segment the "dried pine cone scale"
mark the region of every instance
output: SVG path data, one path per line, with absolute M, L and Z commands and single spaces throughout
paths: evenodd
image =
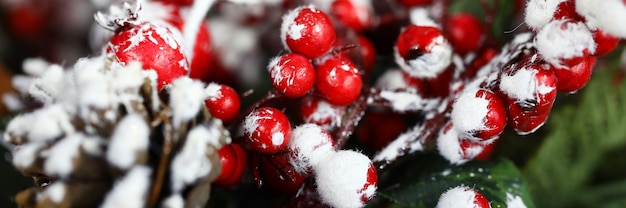
M 203 206 L 208 201 L 211 182 L 221 171 L 217 151 L 221 146 L 230 142 L 230 136 L 219 120 L 212 117 L 202 101 L 207 97 L 203 93 L 204 84 L 185 77 L 174 81 L 170 88 L 158 92 L 153 72 L 142 69 L 140 65 L 132 63 L 124 66 L 103 56 L 80 60 L 74 67 L 32 78 L 36 80 L 53 80 L 64 84 L 64 88 L 48 85 L 39 85 L 36 90 L 43 93 L 31 95 L 43 103 L 43 107 L 17 117 L 9 123 L 5 135 L 5 140 L 16 145 L 12 162 L 24 175 L 33 176 L 40 186 L 21 191 L 16 198 L 19 207 L 134 207 L 149 206 L 154 207 Z M 65 93 L 53 93 L 59 89 L 66 89 Z M 188 99 L 174 100 L 181 97 Z

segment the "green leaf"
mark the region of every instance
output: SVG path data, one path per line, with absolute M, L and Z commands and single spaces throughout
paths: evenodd
M 473 161 L 459 166 L 455 165 L 451 165 L 444 159 L 438 156 L 427 156 L 419 161 L 414 162 L 413 165 L 420 165 L 419 171 L 407 174 L 407 178 L 402 178 L 394 185 L 387 188 L 382 188 L 378 194 L 383 197 L 389 200 L 397 205 L 409 207 L 435 207 L 441 194 L 450 188 L 462 185 L 472 187 L 482 193 L 491 202 L 491 206 L 495 208 L 500 207 L 507 207 L 507 202 L 516 199 L 521 199 L 528 208 L 535 207 L 528 191 L 527 186 L 520 172 L 512 162 L 508 160 L 500 158 L 489 161 Z

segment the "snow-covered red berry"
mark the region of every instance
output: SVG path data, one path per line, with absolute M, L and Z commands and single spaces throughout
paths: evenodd
M 440 30 L 437 28 L 429 26 L 424 26 L 410 25 L 402 31 L 398 37 L 394 50 L 395 61 L 399 65 L 401 69 L 409 73 L 411 76 L 423 78 L 431 78 L 436 76 L 443 71 L 450 65 L 452 56 L 452 48 Z
M 280 151 L 286 147 L 290 140 L 291 132 L 291 126 L 289 121 L 285 114 L 279 110 L 271 107 L 263 107 L 255 110 L 245 117 L 243 124 L 243 130 L 248 146 L 253 150 L 265 154 L 273 154 Z
M 314 124 L 305 124 L 295 128 L 291 133 L 291 138 L 287 148 L 289 162 L 293 165 L 296 171 L 303 174 L 310 173 L 313 167 L 317 166 L 327 157 L 334 152 L 334 142 L 329 132 L 328 132 L 319 126 Z
M 323 202 L 333 207 L 361 207 L 373 197 L 376 192 L 378 181 L 378 176 L 374 166 L 368 157 L 360 153 L 349 150 L 342 150 L 337 152 L 333 152 L 332 156 L 328 157 L 314 169 L 317 189 Z
M 296 192 L 301 186 L 307 177 L 304 175 L 297 172 L 294 168 L 289 162 L 287 156 L 288 152 L 287 154 L 278 154 L 263 156 L 261 156 L 259 165 L 258 166 L 259 172 L 262 182 L 262 187 L 266 187 L 272 191 L 279 193 L 288 194 L 292 194 Z
M 240 98 L 236 91 L 230 86 L 214 83 L 208 83 L 210 84 L 204 89 L 208 96 L 206 100 L 205 99 L 205 104 L 209 110 L 212 116 L 216 117 L 220 119 L 225 122 L 228 122 L 235 118 L 239 112 L 241 103 Z
M 592 70 L 597 58 L 593 56 L 589 56 L 580 63 L 574 66 L 567 68 L 555 68 L 554 70 L 558 80 L 557 90 L 561 92 L 570 93 L 574 93 L 583 88 L 591 78 Z
M 576 7 L 575 0 L 565 0 L 560 3 L 557 7 L 557 9 L 554 14 L 554 19 L 569 19 L 577 21 L 582 21 L 585 19 L 577 13 L 576 12 Z
M 525 15 L 525 23 L 531 28 L 536 31 L 542 28 L 552 20 L 553 20 L 555 14 L 560 3 L 567 0 L 526 0 Z
M 472 14 L 462 12 L 464 13 L 458 13 L 454 15 L 448 20 L 448 24 L 447 37 L 450 43 L 458 54 L 463 55 L 467 54 L 478 49 L 483 38 L 483 28 L 481 22 Z
M 114 54 L 116 60 L 122 63 L 127 64 L 133 61 L 137 61 L 143 64 L 143 69 L 154 70 L 158 75 L 157 79 L 158 89 L 162 89 L 177 78 L 187 75 L 189 70 L 189 63 L 183 51 L 182 41 L 176 37 L 174 33 L 178 29 L 155 23 L 145 22 L 125 28 L 123 28 L 112 37 L 106 48 L 107 52 Z
M 331 19 L 323 12 L 312 6 L 301 6 L 287 13 L 283 18 L 281 28 L 281 39 L 284 46 L 293 52 L 301 54 L 309 58 L 317 58 L 328 52 L 331 48 L 335 40 L 335 31 Z
M 427 6 L 425 5 L 432 4 L 433 0 L 396 0 L 396 2 L 406 7 Z
M 587 55 L 595 53 L 596 46 L 592 34 L 584 23 L 580 22 L 576 22 L 569 20 L 555 20 L 545 25 L 537 34 L 535 41 L 538 53 L 549 63 L 556 67 L 570 67 L 580 63 Z
M 221 172 L 219 176 L 213 182 L 213 184 L 223 187 L 229 187 L 237 184 L 242 178 L 247 168 L 248 163 L 248 159 L 245 151 L 241 145 L 234 143 L 222 147 L 218 152 L 219 157 L 221 166 Z
M 455 128 L 459 131 L 471 136 L 476 137 L 480 140 L 488 140 L 502 133 L 506 124 L 507 118 L 504 102 L 493 92 L 485 89 L 470 89 L 463 92 L 456 100 L 452 107 L 451 118 Z
M 601 1 L 593 0 L 576 0 L 576 12 L 585 18 L 585 24 L 589 26 L 592 29 L 600 29 L 613 36 L 620 38 L 626 38 L 626 27 L 621 26 L 625 18 L 626 20 L 626 3 L 622 0 L 605 0 Z
M 301 55 L 294 53 L 290 53 L 272 59 L 267 67 L 269 71 L 271 80 L 273 85 L 276 90 L 287 97 L 292 98 L 300 97 L 306 94 L 311 90 L 315 83 L 315 70 L 309 59 Z
M 593 38 L 595 43 L 597 44 L 596 51 L 591 55 L 598 56 L 603 56 L 608 54 L 614 50 L 617 46 L 618 45 L 620 40 L 617 38 L 599 29 L 597 29 L 592 31 Z
M 330 13 L 340 22 L 344 24 L 347 27 L 358 31 L 366 28 L 370 26 L 373 20 L 372 17 L 373 9 L 370 1 L 366 0 L 335 0 L 332 4 Z
M 466 135 L 458 131 L 454 126 L 453 122 L 448 122 L 445 127 L 441 130 L 437 139 L 437 148 L 440 155 L 446 159 L 452 164 L 462 164 L 469 161 L 473 159 L 480 154 L 483 150 L 486 144 L 494 141 L 497 137 L 486 141 L 476 141 L 472 140 Z
M 542 126 L 550 112 L 556 97 L 558 80 L 554 72 L 546 64 L 530 64 L 519 68 L 514 68 L 508 72 L 503 73 L 500 79 L 499 89 L 509 98 L 506 100 L 509 119 L 509 125 L 520 134 L 528 134 L 533 132 Z
M 355 64 L 350 61 L 349 59 L 341 57 L 333 57 L 326 60 L 317 67 L 316 78 L 316 82 L 315 86 L 317 91 L 328 100 L 329 103 L 336 105 L 348 105 L 357 99 L 360 94 L 362 86 L 362 78 Z
M 345 106 L 339 106 L 330 104 L 324 99 L 317 96 L 307 96 L 302 99 L 300 105 L 300 114 L 302 119 L 304 123 L 309 123 L 316 124 L 320 126 L 326 130 L 330 131 L 334 129 L 340 125 L 344 110 Z
M 462 185 L 462 186 L 453 187 L 442 194 L 441 195 L 435 208 L 452 208 L 450 207 L 459 208 L 491 208 L 489 200 L 482 194 L 478 191 L 467 186 Z

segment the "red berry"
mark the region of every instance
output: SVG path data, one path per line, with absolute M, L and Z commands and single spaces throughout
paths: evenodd
M 402 5 L 407 7 L 424 6 L 433 2 L 433 0 L 396 0 L 396 2 Z
M 193 50 L 193 56 L 191 59 L 191 65 L 190 70 L 189 77 L 200 80 L 204 81 L 208 81 L 210 77 L 209 76 L 210 71 L 213 58 L 212 50 L 212 46 L 210 34 L 208 26 L 204 22 L 200 24 Z M 182 24 L 178 27 L 182 32 Z
M 469 187 L 461 185 L 461 186 L 454 187 L 441 194 L 441 195 L 435 208 L 461 207 L 487 208 L 491 208 L 490 204 L 486 197 L 478 191 Z
M 544 64 L 531 64 L 518 68 L 510 68 L 505 70 L 511 70 L 501 75 L 499 89 L 508 97 L 507 102 L 507 107 L 509 118 L 509 125 L 521 135 L 532 133 L 542 126 L 550 112 L 557 94 L 557 86 L 558 80 L 554 72 L 550 70 L 550 67 Z
M 487 48 L 480 56 L 473 61 L 470 67 L 468 67 L 466 73 L 468 78 L 473 78 L 477 75 L 475 74 L 494 57 L 498 54 L 498 50 L 491 48 Z
M 470 139 L 461 137 L 459 140 L 461 151 L 461 155 L 463 159 L 471 160 L 474 159 L 484 152 L 487 145 L 486 143 L 478 141 L 474 141 Z
M 493 154 L 494 148 L 499 140 L 496 140 L 488 144 L 484 145 L 483 149 L 480 154 L 476 155 L 475 160 L 479 160 L 482 161 L 490 159 L 492 154 Z
M 579 22 L 568 19 L 562 20 L 554 20 L 544 26 L 537 34 L 534 41 L 538 52 L 545 61 L 556 67 L 573 66 L 583 61 L 585 57 L 595 50 L 596 46 L 591 32 L 583 22 Z
M 207 99 L 205 100 L 205 104 L 209 110 L 212 116 L 216 117 L 220 119 L 224 122 L 228 122 L 237 116 L 240 109 L 240 98 L 236 91 L 230 86 L 213 83 L 210 83 L 205 90 L 208 95 Z
M 363 36 L 359 36 L 359 49 L 358 51 L 362 60 L 363 64 L 363 68 L 366 73 L 371 71 L 374 67 L 376 60 L 376 50 L 373 44 L 372 44 L 370 40 Z
M 343 115 L 344 107 L 340 106 L 333 105 L 329 103 L 324 99 L 316 96 L 307 96 L 302 99 L 300 105 L 300 114 L 304 123 L 311 123 L 316 124 L 322 127 L 326 130 L 330 131 L 337 127 L 341 124 L 341 119 Z
M 182 44 L 174 35 L 175 28 L 155 24 L 148 22 L 143 23 L 125 28 L 118 32 L 111 38 L 106 50 L 110 53 L 114 54 L 117 61 L 127 64 L 133 61 L 137 61 L 143 64 L 143 69 L 150 70 L 154 70 L 158 76 L 157 79 L 158 89 L 160 90 L 171 83 L 174 79 L 187 75 L 189 68 L 188 60 L 184 54 Z
M 45 32 L 47 24 L 46 25 L 47 17 L 46 19 L 44 8 L 34 5 L 31 3 L 25 3 L 21 4 L 16 4 L 16 6 L 12 8 L 7 10 L 7 15 L 2 18 L 6 18 L 9 29 L 10 32 L 14 33 L 14 37 L 19 39 L 26 40 L 35 39 L 42 36 Z
M 407 124 L 402 115 L 386 110 L 383 111 L 369 111 L 365 114 L 356 131 L 357 140 L 372 150 L 378 151 L 395 139 L 407 129 Z
M 275 58 L 269 63 L 268 68 L 273 85 L 276 90 L 287 97 L 294 98 L 300 97 L 308 93 L 315 83 L 315 70 L 309 59 L 301 55 L 293 53 L 289 53 Z
M 592 69 L 596 62 L 596 58 L 592 56 L 588 56 L 585 60 L 578 64 L 574 66 L 567 68 L 555 68 L 554 70 L 558 80 L 557 90 L 561 92 L 570 93 L 574 93 L 583 88 L 591 78 Z
M 401 32 L 397 39 L 394 54 L 396 63 L 401 67 L 401 69 L 407 72 L 412 76 L 422 78 L 431 78 L 436 76 L 447 68 L 451 64 L 452 51 L 451 47 L 439 29 L 429 26 L 424 26 L 410 25 Z
M 603 56 L 608 54 L 614 50 L 617 46 L 619 43 L 619 39 L 599 29 L 595 29 L 597 30 L 592 31 L 593 38 L 596 44 L 596 49 L 594 54 L 592 55 L 597 56 Z
M 277 109 L 269 107 L 265 107 L 254 110 L 246 117 L 243 123 L 243 132 L 246 138 L 246 142 L 251 149 L 264 154 L 273 154 L 285 148 L 289 142 L 291 130 L 290 122 L 284 113 Z
M 309 58 L 316 58 L 322 56 L 330 50 L 335 40 L 335 31 L 331 19 L 323 12 L 313 7 L 299 7 L 284 15 L 281 27 L 281 38 L 284 46 L 293 52 L 301 54 Z
M 560 3 L 559 4 L 556 11 L 553 15 L 554 19 L 571 19 L 577 21 L 584 21 L 584 17 L 580 16 L 576 11 L 576 9 L 575 0 L 567 0 Z
M 317 67 L 315 88 L 327 99 L 329 103 L 336 105 L 348 105 L 357 99 L 360 94 L 362 86 L 362 79 L 358 69 L 356 67 L 350 60 L 340 57 L 333 57 L 325 61 Z
M 221 172 L 217 179 L 214 180 L 212 184 L 223 187 L 230 187 L 240 182 L 246 170 L 248 161 L 246 153 L 242 146 L 238 144 L 234 143 L 222 147 L 218 152 L 220 159 L 221 168 Z
M 285 194 L 292 194 L 296 192 L 300 188 L 304 181 L 307 177 L 297 172 L 287 159 L 286 154 L 277 154 L 273 155 L 269 155 L 263 158 L 261 158 L 261 162 L 258 166 L 263 187 L 264 186 L 275 192 Z
M 166 3 L 177 4 L 183 6 L 191 6 L 193 4 L 194 0 L 157 0 L 155 1 L 160 1 Z
M 464 91 L 455 102 L 451 113 L 451 117 L 455 127 L 460 131 L 477 138 L 480 140 L 488 140 L 493 138 L 502 133 L 506 124 L 507 118 L 504 102 L 494 93 L 491 91 L 483 89 Z
M 335 0 L 331 6 L 331 13 L 338 21 L 342 23 L 347 27 L 358 31 L 364 29 L 368 27 L 372 24 L 372 6 L 370 1 L 356 0 Z
M 448 26 L 447 35 L 448 39 L 455 50 L 459 54 L 463 56 L 478 49 L 483 38 L 483 28 L 481 22 L 473 15 L 469 13 L 457 13 L 450 18 L 448 22 Z

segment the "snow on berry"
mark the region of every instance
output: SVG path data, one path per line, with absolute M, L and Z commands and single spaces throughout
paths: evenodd
M 130 168 L 142 157 L 148 156 L 140 153 L 146 153 L 149 143 L 150 129 L 144 118 L 136 114 L 131 114 L 122 118 L 112 135 L 110 140 L 109 148 L 106 154 L 107 159 L 112 164 L 122 169 L 126 169 Z
M 223 85 L 215 83 L 209 83 L 205 90 L 208 97 L 205 101 L 205 104 L 209 110 L 212 116 L 220 119 L 225 122 L 229 122 L 237 116 L 240 109 L 241 102 L 239 96 L 235 90 L 231 87 L 227 85 Z
M 309 59 L 301 55 L 294 53 L 290 53 L 272 59 L 267 67 L 269 71 L 274 88 L 287 97 L 292 98 L 300 97 L 308 93 L 315 83 L 315 70 Z
M 478 191 L 467 186 L 461 185 L 452 188 L 443 193 L 440 197 L 436 206 L 436 208 L 452 208 L 450 207 L 459 208 L 490 208 L 491 206 L 488 200 Z
M 394 50 L 395 62 L 399 65 L 401 69 L 409 73 L 411 76 L 423 78 L 431 78 L 435 77 L 446 69 L 451 64 L 452 58 L 452 49 L 448 42 L 440 30 L 434 27 L 424 26 L 410 25 L 402 31 L 398 37 Z
M 601 1 L 593 0 L 576 0 L 576 12 L 585 18 L 587 26 L 592 29 L 601 29 L 609 34 L 619 38 L 626 38 L 626 27 L 623 26 L 622 20 L 626 19 L 626 3 L 621 0 L 605 0 Z
M 483 89 L 467 89 L 458 97 L 452 107 L 451 116 L 450 116 L 455 128 L 459 131 L 463 132 L 472 137 L 476 136 L 480 139 L 486 140 L 498 135 L 503 131 L 506 124 L 506 113 L 504 103 L 493 92 Z
M 204 105 L 204 101 L 208 96 L 204 89 L 204 83 L 192 79 L 188 77 L 182 77 L 173 81 L 170 90 L 170 97 L 169 104 L 172 108 L 173 122 L 174 127 L 177 128 L 184 122 L 188 121 L 194 118 L 200 110 L 200 106 Z
M 313 6 L 301 6 L 288 12 L 283 18 L 281 26 L 281 39 L 285 48 L 286 48 L 293 52 L 301 54 L 309 58 L 317 58 L 328 52 L 331 48 L 335 40 L 335 31 L 331 19 L 323 12 L 317 9 Z
M 368 157 L 360 153 L 349 150 L 343 150 L 334 152 L 316 167 L 314 167 L 315 177 L 318 192 L 323 202 L 333 207 L 362 207 L 375 195 L 378 184 L 378 176 L 372 163 Z
M 570 20 L 555 20 L 545 25 L 537 34 L 535 41 L 538 53 L 549 63 L 556 67 L 571 66 L 580 63 L 585 56 L 595 53 L 596 46 L 592 34 L 584 23 L 580 22 L 574 22 Z
M 287 148 L 289 162 L 293 165 L 296 171 L 303 174 L 308 173 L 316 166 L 320 165 L 324 159 L 334 152 L 334 142 L 330 134 L 320 126 L 313 124 L 305 124 L 295 128 L 291 133 L 291 138 Z
M 428 9 L 430 8 L 420 7 L 414 7 L 410 9 L 409 14 L 409 18 L 411 23 L 418 26 L 428 26 L 433 27 L 440 28 L 440 25 L 434 21 L 432 17 L 431 10 Z
M 285 148 L 289 142 L 291 137 L 291 127 L 290 122 L 284 113 L 277 109 L 270 107 L 264 107 L 255 110 L 246 116 L 243 122 L 243 130 L 248 146 L 253 150 L 265 154 L 273 154 Z
M 348 59 L 343 57 L 333 57 L 326 60 L 317 67 L 315 88 L 320 94 L 326 98 L 329 103 L 336 105 L 348 105 L 357 99 L 361 92 L 362 84 L 362 78 L 355 64 Z
M 577 13 L 576 14 L 575 4 L 575 0 L 567 0 L 560 3 L 559 4 L 555 13 L 554 14 L 554 19 L 569 19 L 577 21 L 584 21 L 584 18 Z
M 595 53 L 592 54 L 595 56 L 603 56 L 608 54 L 611 52 L 618 46 L 620 39 L 617 38 L 599 29 L 596 29 L 592 31 L 594 41 L 597 45 Z
M 475 142 L 471 140 L 464 135 L 455 128 L 453 122 L 448 122 L 445 127 L 441 130 L 437 139 L 437 147 L 439 154 L 449 161 L 452 164 L 460 165 L 471 160 L 477 156 L 483 151 L 484 147 L 484 143 L 486 144 L 494 141 L 496 138 L 491 139 L 483 142 Z
M 517 103 L 528 105 L 527 107 L 533 107 L 536 103 L 551 102 L 550 95 L 556 91 L 556 86 L 557 84 L 556 77 L 550 69 L 550 67 L 542 64 L 531 64 L 529 65 L 520 67 L 519 69 L 515 69 L 511 72 L 503 73 L 500 78 L 499 89 L 512 99 Z
M 542 28 L 552 20 L 554 15 L 557 10 L 558 6 L 561 2 L 568 1 L 566 0 L 529 0 L 526 2 L 525 13 L 525 22 L 531 29 L 538 30 Z
M 104 208 L 129 207 L 144 207 L 148 196 L 148 191 L 150 187 L 151 169 L 144 166 L 136 166 L 131 169 L 124 177 L 117 181 L 115 183 L 111 191 L 107 194 L 101 207 Z
M 302 118 L 304 123 L 311 123 L 316 124 L 329 131 L 333 130 L 341 124 L 343 114 L 345 107 L 341 106 L 333 105 L 329 103 L 324 99 L 316 96 L 307 96 L 301 100 L 300 107 L 300 114 Z
M 370 1 L 366 0 L 334 0 L 331 7 L 331 15 L 337 18 L 338 21 L 342 23 L 349 28 L 356 30 L 362 30 L 370 26 L 372 22 L 372 17 L 373 9 Z

